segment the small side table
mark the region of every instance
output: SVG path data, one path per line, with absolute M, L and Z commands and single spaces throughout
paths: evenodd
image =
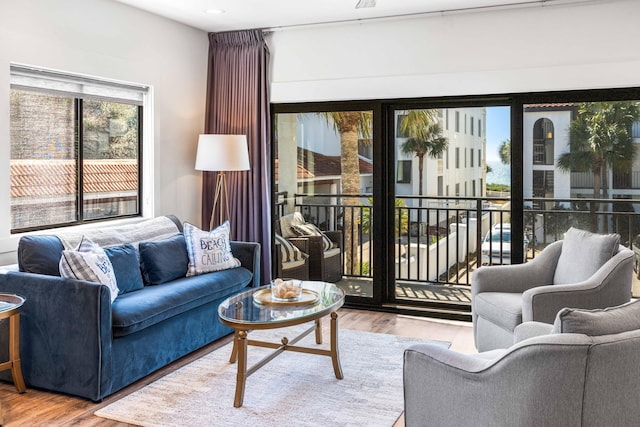
M 20 310 L 26 299 L 18 295 L 10 294 L 0 293 L 0 320 L 9 318 L 9 360 L 0 364 L 0 371 L 11 369 L 13 381 L 19 393 L 24 393 L 26 389 L 21 369 L 19 345 L 20 333 Z M 0 401 L 0 425 L 4 424 L 2 406 Z

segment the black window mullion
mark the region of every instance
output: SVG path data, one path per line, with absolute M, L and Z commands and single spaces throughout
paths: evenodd
M 84 216 L 83 202 L 84 198 L 83 193 L 83 162 L 84 158 L 83 141 L 83 101 L 80 97 L 75 99 L 76 107 L 76 187 L 76 216 L 79 223 L 83 222 Z
M 142 196 L 142 190 L 143 186 L 142 182 L 143 178 L 143 152 L 142 148 L 143 134 L 143 106 L 139 105 L 137 110 L 138 112 L 137 122 L 138 130 L 138 150 L 137 154 L 138 162 L 138 199 L 137 214 L 140 215 L 142 214 L 142 208 L 141 204 L 143 199 Z

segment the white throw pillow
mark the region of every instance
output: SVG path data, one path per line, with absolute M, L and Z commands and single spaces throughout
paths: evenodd
M 106 285 L 110 289 L 111 303 L 115 300 L 119 292 L 113 267 L 108 257 L 102 248 L 85 237 L 83 237 L 77 247 L 72 250 L 63 250 L 59 265 L 60 274 L 63 278 L 80 280 L 99 283 Z
M 605 235 L 597 234 L 571 227 L 565 234 L 563 241 L 561 253 L 556 268 L 554 276 L 554 284 L 561 284 L 578 283 L 587 279 L 591 276 L 610 259 L 611 259 L 618 249 L 620 238 L 619 234 L 609 234 Z
M 238 267 L 242 264 L 233 255 L 230 248 L 230 226 L 228 220 L 223 224 L 211 231 L 204 231 L 189 223 L 184 222 L 184 233 L 189 260 L 188 270 L 186 276 L 188 277 L 205 273 Z

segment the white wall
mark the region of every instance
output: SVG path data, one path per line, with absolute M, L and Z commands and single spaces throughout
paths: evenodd
M 16 236 L 10 236 L 9 179 L 9 63 L 14 62 L 83 74 L 152 85 L 154 100 L 154 122 L 152 139 L 154 171 L 153 186 L 153 211 L 147 215 L 175 214 L 182 220 L 200 224 L 201 174 L 194 170 L 197 135 L 203 131 L 207 64 L 208 41 L 206 33 L 108 0 L 3 0 L 0 4 L 0 183 L 0 265 L 15 262 Z
M 579 5 L 556 6 L 546 3 L 542 6 L 497 11 L 448 14 L 400 21 L 324 26 L 273 32 L 268 37 L 272 57 L 271 98 L 274 103 L 309 101 L 487 94 L 536 91 L 640 86 L 640 50 L 634 47 L 640 15 L 640 1 L 622 0 Z

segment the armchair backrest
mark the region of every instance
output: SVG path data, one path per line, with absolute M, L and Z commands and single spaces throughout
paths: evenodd
M 558 423 L 556 419 L 553 425 L 569 425 L 576 421 L 583 420 L 577 425 L 590 426 L 620 426 L 635 425 L 640 417 L 640 406 L 637 402 L 637 390 L 640 383 L 640 329 L 612 335 L 590 336 L 579 334 L 554 334 L 528 339 L 514 345 L 491 369 L 502 370 L 507 366 L 514 365 L 521 367 L 523 373 L 514 375 L 520 388 L 529 377 L 536 380 L 529 383 L 535 389 L 529 390 L 539 399 L 536 407 L 557 406 L 558 400 L 563 402 L 560 406 L 566 405 L 567 411 L 579 410 L 578 416 L 565 419 L 566 423 Z M 536 384 L 546 384 L 540 389 L 536 388 Z

